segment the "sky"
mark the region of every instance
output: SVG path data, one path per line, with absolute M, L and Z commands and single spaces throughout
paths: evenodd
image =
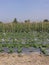
M 17 18 L 17 20 L 22 21 L 29 19 L 33 21 L 38 20 L 40 20 L 49 19 L 49 0 L 0 0 L 0 21 L 8 22 L 11 21 L 15 18 Z

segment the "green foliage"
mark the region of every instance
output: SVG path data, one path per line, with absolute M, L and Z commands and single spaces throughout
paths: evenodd
M 41 48 L 41 50 L 43 53 L 45 53 L 45 49 L 42 48 L 49 48 L 49 44 L 45 44 L 44 46 L 43 44 L 40 44 L 45 41 L 46 42 L 45 40 L 47 39 L 49 39 L 49 35 L 48 32 L 49 32 L 49 22 L 33 22 L 32 23 L 28 21 L 24 23 L 19 23 L 17 21 L 15 18 L 14 21 L 12 23 L 0 23 L 0 41 L 2 43 L 2 38 L 4 38 L 6 43 L 5 44 L 0 44 L 0 47 L 1 49 L 0 50 L 1 53 L 3 50 L 2 50 L 2 47 L 6 47 L 9 48 L 10 51 L 9 52 L 12 53 L 13 51 L 12 48 L 15 48 L 15 47 L 19 49 L 17 51 L 19 53 L 22 52 L 22 47 L 27 47 L 28 49 L 29 47 Z M 6 35 L 3 35 L 3 33 L 6 33 Z M 8 40 L 10 38 L 10 40 Z M 41 42 L 41 40 L 43 41 Z M 25 44 L 23 44 L 24 42 Z M 36 39 L 36 38 L 38 38 Z M 15 40 L 15 39 L 17 39 Z M 11 41 L 11 40 L 13 40 Z M 8 43 L 10 43 L 8 44 Z M 37 39 L 38 39 L 38 40 Z M 47 42 L 48 43 L 48 42 Z M 7 43 L 7 44 L 6 44 Z M 39 44 L 38 44 L 39 43 Z
M 49 22 L 34 22 L 30 23 L 32 22 L 22 23 L 16 23 L 17 21 L 15 18 L 14 23 L 7 23 L 3 24 L 5 23 L 0 23 L 0 32 L 25 32 L 29 33 L 27 32 L 38 31 L 44 31 L 45 33 L 45 31 L 49 32 Z
M 12 48 L 9 48 L 9 52 L 7 53 L 13 53 L 13 52 Z
M 20 47 L 19 46 L 17 52 L 20 53 L 22 52 L 22 48 Z

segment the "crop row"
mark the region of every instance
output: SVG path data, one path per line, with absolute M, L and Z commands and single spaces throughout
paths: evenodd
M 31 22 L 27 23 L 9 23 L 3 24 L 5 23 L 0 23 L 0 32 L 24 32 L 37 31 L 44 31 L 45 33 L 45 31 L 49 32 L 49 22 L 37 22 L 29 23 Z
M 0 52 L 5 51 L 1 48 L 8 48 L 9 50 L 8 54 L 9 53 L 12 53 L 13 52 L 13 48 L 17 48 L 17 52 L 20 53 L 22 52 L 22 48 L 31 48 L 29 47 L 39 48 L 41 51 L 42 52 L 44 53 L 45 50 L 42 48 L 46 48 L 44 49 L 49 48 L 49 44 L 44 44 L 46 45 L 40 44 L 0 44 Z

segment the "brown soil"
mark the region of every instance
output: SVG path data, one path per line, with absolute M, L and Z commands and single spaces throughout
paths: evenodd
M 26 54 L 15 54 L 17 53 L 10 54 L 4 53 L 0 53 L 0 65 L 49 65 L 49 56 L 45 56 L 38 53 L 34 53 Z

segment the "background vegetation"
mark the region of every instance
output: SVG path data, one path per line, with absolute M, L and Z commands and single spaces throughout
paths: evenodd
M 30 22 L 30 20 L 24 20 L 26 21 L 19 23 L 21 22 L 18 22 L 16 18 L 12 21 L 14 22 L 8 23 L 4 23 L 0 22 L 0 32 L 28 32 L 37 31 L 41 31 L 45 32 L 45 31 L 49 32 L 49 22 L 46 18 L 43 22 Z

